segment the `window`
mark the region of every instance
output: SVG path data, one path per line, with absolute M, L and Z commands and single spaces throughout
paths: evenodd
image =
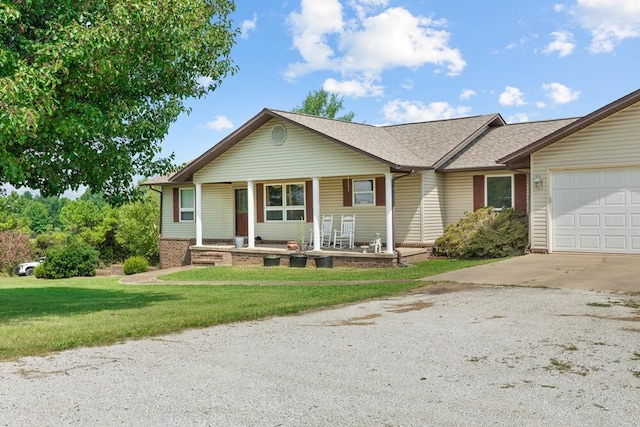
M 486 201 L 485 206 L 491 206 L 498 210 L 505 208 L 513 208 L 513 176 L 486 176 Z
M 271 184 L 265 186 L 265 213 L 267 221 L 296 221 L 305 220 L 305 188 L 304 184 Z
M 369 179 L 365 180 L 353 180 L 353 206 L 372 206 L 375 204 L 374 183 L 373 179 Z
M 195 215 L 195 193 L 193 188 L 184 188 L 180 189 L 179 202 L 180 222 L 190 222 L 194 221 Z

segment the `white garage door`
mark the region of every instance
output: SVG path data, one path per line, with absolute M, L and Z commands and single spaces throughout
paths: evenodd
M 631 253 L 640 254 L 640 166 L 631 168 L 596 169 L 569 171 L 560 171 L 552 173 L 552 250 L 557 251 L 616 253 Z

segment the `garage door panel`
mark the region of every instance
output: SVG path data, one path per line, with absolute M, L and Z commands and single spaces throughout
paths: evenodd
M 604 238 L 604 249 L 610 251 L 626 251 L 627 249 L 626 240 L 626 236 L 617 236 L 606 235 Z
M 605 206 L 626 206 L 626 193 L 623 191 L 612 191 L 608 193 L 604 192 L 602 193 L 604 197 L 603 198 Z
M 600 225 L 600 218 L 599 214 L 579 214 L 579 226 L 584 228 L 585 227 L 599 227 Z
M 612 253 L 640 253 L 640 167 L 581 170 L 553 172 L 552 177 L 551 201 L 552 215 L 552 249 L 558 251 L 595 252 Z

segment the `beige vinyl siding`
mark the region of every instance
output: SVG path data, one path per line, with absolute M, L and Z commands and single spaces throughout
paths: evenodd
M 252 179 L 257 181 L 274 179 L 281 180 L 309 177 L 345 176 L 345 171 L 352 175 L 373 174 L 381 174 L 388 171 L 388 166 L 375 160 L 301 128 L 277 119 L 273 119 L 267 123 L 230 149 L 194 175 L 194 182 L 222 182 Z M 275 146 L 271 141 L 271 130 L 275 124 L 283 124 L 287 130 L 287 140 L 282 146 Z
M 196 234 L 195 229 L 195 221 L 191 222 L 174 222 L 173 213 L 173 187 L 163 187 L 162 200 L 162 227 L 161 234 L 163 237 L 186 238 L 195 238 Z M 177 188 L 193 188 L 193 186 L 186 185 Z
M 448 173 L 444 174 L 445 178 L 445 226 L 457 222 L 464 217 L 464 213 L 473 210 L 473 176 L 479 174 L 478 172 L 462 172 L 458 173 Z
M 532 249 L 552 249 L 548 243 L 549 233 L 548 229 L 550 198 L 550 177 L 553 170 L 632 166 L 640 166 L 640 103 L 629 107 L 533 154 L 531 160 L 532 176 L 539 175 L 543 180 L 543 189 L 533 189 L 533 204 L 531 225 L 532 239 Z
M 341 216 L 356 214 L 356 226 L 355 241 L 360 242 L 369 242 L 375 237 L 375 233 L 380 233 L 384 242 L 386 229 L 385 220 L 385 206 L 343 207 L 342 184 L 342 178 L 320 178 L 320 219 L 325 215 L 333 215 L 333 229 L 339 229 Z M 265 240 L 275 240 L 279 241 L 299 239 L 301 228 L 306 241 L 308 241 L 312 223 L 308 222 L 301 223 L 297 221 L 278 221 L 259 223 L 255 225 L 255 234 Z M 365 176 L 351 176 L 351 178 L 366 179 L 376 177 L 367 175 Z M 289 181 L 268 181 L 264 184 L 275 183 L 285 183 Z M 290 181 L 291 182 L 303 182 L 301 181 Z
M 503 175 L 515 175 L 514 172 L 503 170 L 495 171 L 456 172 L 445 173 L 445 185 L 446 197 L 445 199 L 446 225 L 452 224 L 457 222 L 464 217 L 465 212 L 469 212 L 473 211 L 473 175 L 480 175 L 490 176 Z M 527 208 L 529 205 L 529 178 L 527 175 Z
M 423 242 L 422 211 L 423 195 L 422 186 L 422 174 L 416 173 L 411 175 L 403 177 L 395 181 L 395 208 L 394 212 L 395 216 L 395 239 L 397 244 Z M 381 236 L 385 233 L 381 231 Z
M 424 226 L 422 240 L 423 242 L 432 243 L 443 234 L 445 223 L 445 175 L 434 171 L 425 171 L 422 175 L 424 196 L 423 207 Z
M 234 194 L 234 186 L 227 184 L 206 184 L 202 186 L 202 227 L 204 239 L 231 239 L 235 233 L 235 217 Z

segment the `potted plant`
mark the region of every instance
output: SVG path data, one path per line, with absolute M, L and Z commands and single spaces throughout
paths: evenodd
M 295 241 L 296 245 L 296 253 L 290 255 L 290 267 L 306 267 L 307 260 L 307 256 L 304 250 L 306 244 L 304 240 L 304 222 L 302 219 L 300 223 L 300 227 L 299 240 Z
M 263 257 L 263 265 L 266 266 L 279 266 L 280 264 L 281 257 L 280 255 L 270 254 L 272 255 L 267 255 Z

